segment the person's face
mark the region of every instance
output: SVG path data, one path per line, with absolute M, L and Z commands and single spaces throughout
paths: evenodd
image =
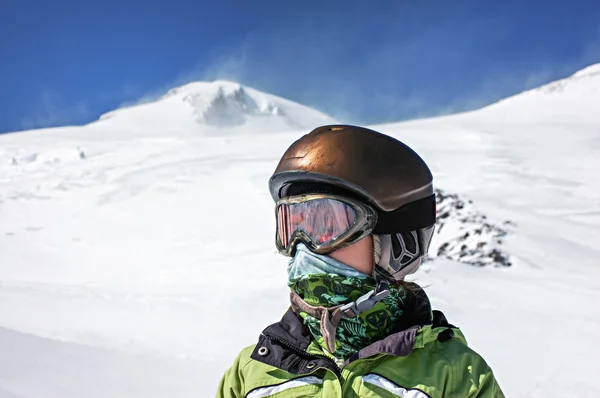
M 370 275 L 372 274 L 374 264 L 373 253 L 373 240 L 372 235 L 368 235 L 368 236 L 349 246 L 337 250 L 329 254 L 329 256 L 365 274 Z

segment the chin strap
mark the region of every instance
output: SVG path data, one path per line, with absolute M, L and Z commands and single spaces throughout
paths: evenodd
M 347 318 L 352 318 L 357 316 L 363 312 L 372 309 L 378 302 L 382 300 L 390 294 L 388 281 L 383 280 L 379 280 L 375 290 L 370 291 L 353 302 L 340 306 L 339 311 Z
M 376 289 L 370 291 L 353 302 L 347 304 L 330 307 L 317 306 L 313 306 L 307 303 L 294 291 L 290 292 L 291 307 L 295 313 L 304 312 L 316 318 L 320 319 L 320 326 L 321 332 L 330 353 L 335 353 L 335 331 L 341 319 L 346 318 L 353 318 L 368 310 L 372 309 L 375 305 L 386 297 L 390 295 L 389 282 L 381 278 L 377 283 Z

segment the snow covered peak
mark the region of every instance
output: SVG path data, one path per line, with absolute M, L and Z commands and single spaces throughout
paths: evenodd
M 247 116 L 286 116 L 282 109 L 267 98 L 249 94 L 247 90 L 241 85 L 236 85 L 226 82 L 228 84 L 218 84 L 217 90 L 212 99 L 207 102 L 205 98 L 197 91 L 191 91 L 184 98 L 191 106 L 195 108 L 198 115 L 198 121 L 210 125 L 224 127 L 244 124 Z
M 193 94 L 197 95 L 202 93 L 208 96 L 214 96 L 220 91 L 229 94 L 244 87 L 240 83 L 224 80 L 216 80 L 218 81 L 208 82 L 198 81 L 185 84 L 171 89 L 165 94 L 159 98 L 160 101 L 171 97 L 178 96 L 192 95 Z
M 278 131 L 292 129 L 308 129 L 319 125 L 336 122 L 333 118 L 311 108 L 231 81 L 219 80 L 212 82 L 193 82 L 170 90 L 156 101 L 114 111 L 104 115 L 100 119 L 101 123 L 109 121 L 120 123 L 126 122 L 131 125 L 142 126 L 151 125 L 153 129 L 157 127 L 171 131 L 197 131 L 202 126 L 213 129 L 231 128 L 266 131 Z

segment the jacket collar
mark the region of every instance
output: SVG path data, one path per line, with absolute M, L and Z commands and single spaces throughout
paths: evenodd
M 336 373 L 340 373 L 333 361 L 307 353 L 307 349 L 313 341 L 312 336 L 300 317 L 293 312 L 290 307 L 280 321 L 267 327 L 262 333 L 251 357 L 256 360 L 295 374 L 309 373 L 314 370 L 315 364 L 330 369 Z M 355 360 L 379 354 L 386 354 L 396 356 L 406 356 L 412 351 L 413 347 L 421 345 L 417 338 L 417 333 L 422 326 L 429 325 L 450 327 L 445 318 L 439 311 L 432 311 L 428 297 L 422 289 L 413 283 L 405 304 L 405 315 L 397 325 L 392 334 L 362 349 L 347 360 L 346 364 Z

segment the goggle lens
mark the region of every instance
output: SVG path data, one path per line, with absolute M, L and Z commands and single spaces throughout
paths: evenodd
M 328 243 L 339 237 L 351 227 L 355 222 L 357 217 L 356 212 L 350 205 L 339 200 L 327 198 L 320 198 L 297 203 L 281 204 L 277 207 L 277 228 L 278 238 L 284 249 L 287 249 L 291 243 L 294 236 L 297 232 L 303 232 L 314 244 L 319 245 Z

